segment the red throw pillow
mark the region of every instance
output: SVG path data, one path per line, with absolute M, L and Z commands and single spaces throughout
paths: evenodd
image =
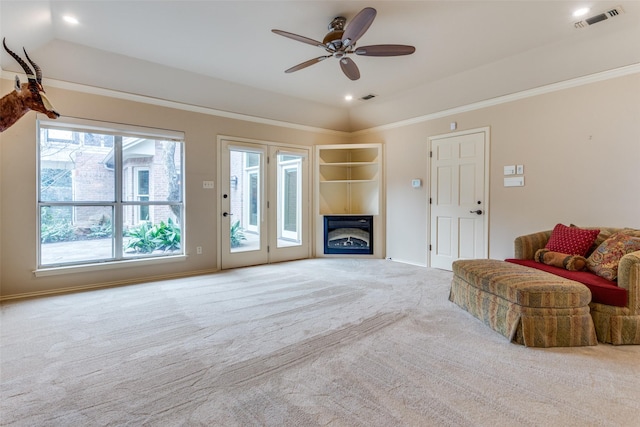
M 599 234 L 600 230 L 583 229 L 576 227 L 569 227 L 562 224 L 557 224 L 554 228 L 548 241 L 545 248 L 551 251 L 564 253 L 564 254 L 584 256 L 590 248 Z

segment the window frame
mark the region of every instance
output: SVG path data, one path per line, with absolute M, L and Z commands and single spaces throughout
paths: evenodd
M 140 202 L 146 202 L 150 201 L 151 190 L 150 189 L 150 168 L 146 166 L 144 167 L 137 166 L 132 168 L 133 176 L 133 186 L 132 191 L 134 200 Z M 135 212 L 135 217 L 138 222 L 142 221 L 142 212 L 145 211 L 148 218 L 145 220 L 153 222 L 148 205 L 140 204 Z M 147 188 L 147 193 L 145 194 L 140 193 L 140 176 L 141 172 L 146 172 Z M 141 198 L 146 198 L 146 200 L 142 200 Z
M 66 273 L 70 271 L 90 271 L 109 268 L 120 268 L 126 265 L 141 265 L 186 259 L 186 209 L 184 176 L 186 168 L 185 161 L 186 144 L 184 132 L 123 124 L 112 123 L 65 117 L 54 121 L 39 115 L 37 122 L 36 176 L 36 265 L 35 276 L 41 276 Z M 41 197 L 41 129 L 51 129 L 65 131 L 111 135 L 115 136 L 113 147 L 115 172 L 113 185 L 115 185 L 113 200 L 85 201 L 43 201 Z M 42 242 L 41 238 L 42 228 L 42 209 L 46 206 L 70 206 L 75 212 L 76 207 L 110 206 L 112 210 L 112 256 L 108 258 L 42 264 Z M 179 176 L 180 196 L 179 200 L 148 201 L 126 200 L 123 187 L 124 174 L 126 169 L 123 160 L 123 148 L 122 137 L 143 138 L 156 141 L 175 142 L 179 144 L 180 165 L 175 173 Z M 135 207 L 137 212 L 141 206 L 146 206 L 148 210 L 152 206 L 169 207 L 178 205 L 180 213 L 180 253 L 161 254 L 147 253 L 125 254 L 123 248 L 125 237 L 123 232 L 124 226 L 124 212 L 127 207 Z

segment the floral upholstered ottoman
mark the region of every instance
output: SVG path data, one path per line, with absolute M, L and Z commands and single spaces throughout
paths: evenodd
M 460 260 L 453 263 L 453 276 L 449 299 L 462 308 L 511 341 L 531 347 L 559 347 L 597 345 L 597 341 L 593 322 L 589 310 L 591 294 L 588 288 L 580 283 L 539 270 L 499 260 L 483 259 L 479 260 Z

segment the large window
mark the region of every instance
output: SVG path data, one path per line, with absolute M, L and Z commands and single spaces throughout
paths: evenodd
M 38 201 L 39 235 L 38 267 L 42 268 L 102 262 L 114 262 L 131 259 L 183 254 L 182 230 L 184 226 L 183 178 L 184 174 L 183 147 L 183 135 L 177 132 L 81 122 L 39 121 L 38 161 L 39 181 Z

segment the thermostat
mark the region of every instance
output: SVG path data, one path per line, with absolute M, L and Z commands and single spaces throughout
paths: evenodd
M 411 183 L 413 188 L 420 188 L 422 184 L 421 181 L 421 179 L 413 179 Z

